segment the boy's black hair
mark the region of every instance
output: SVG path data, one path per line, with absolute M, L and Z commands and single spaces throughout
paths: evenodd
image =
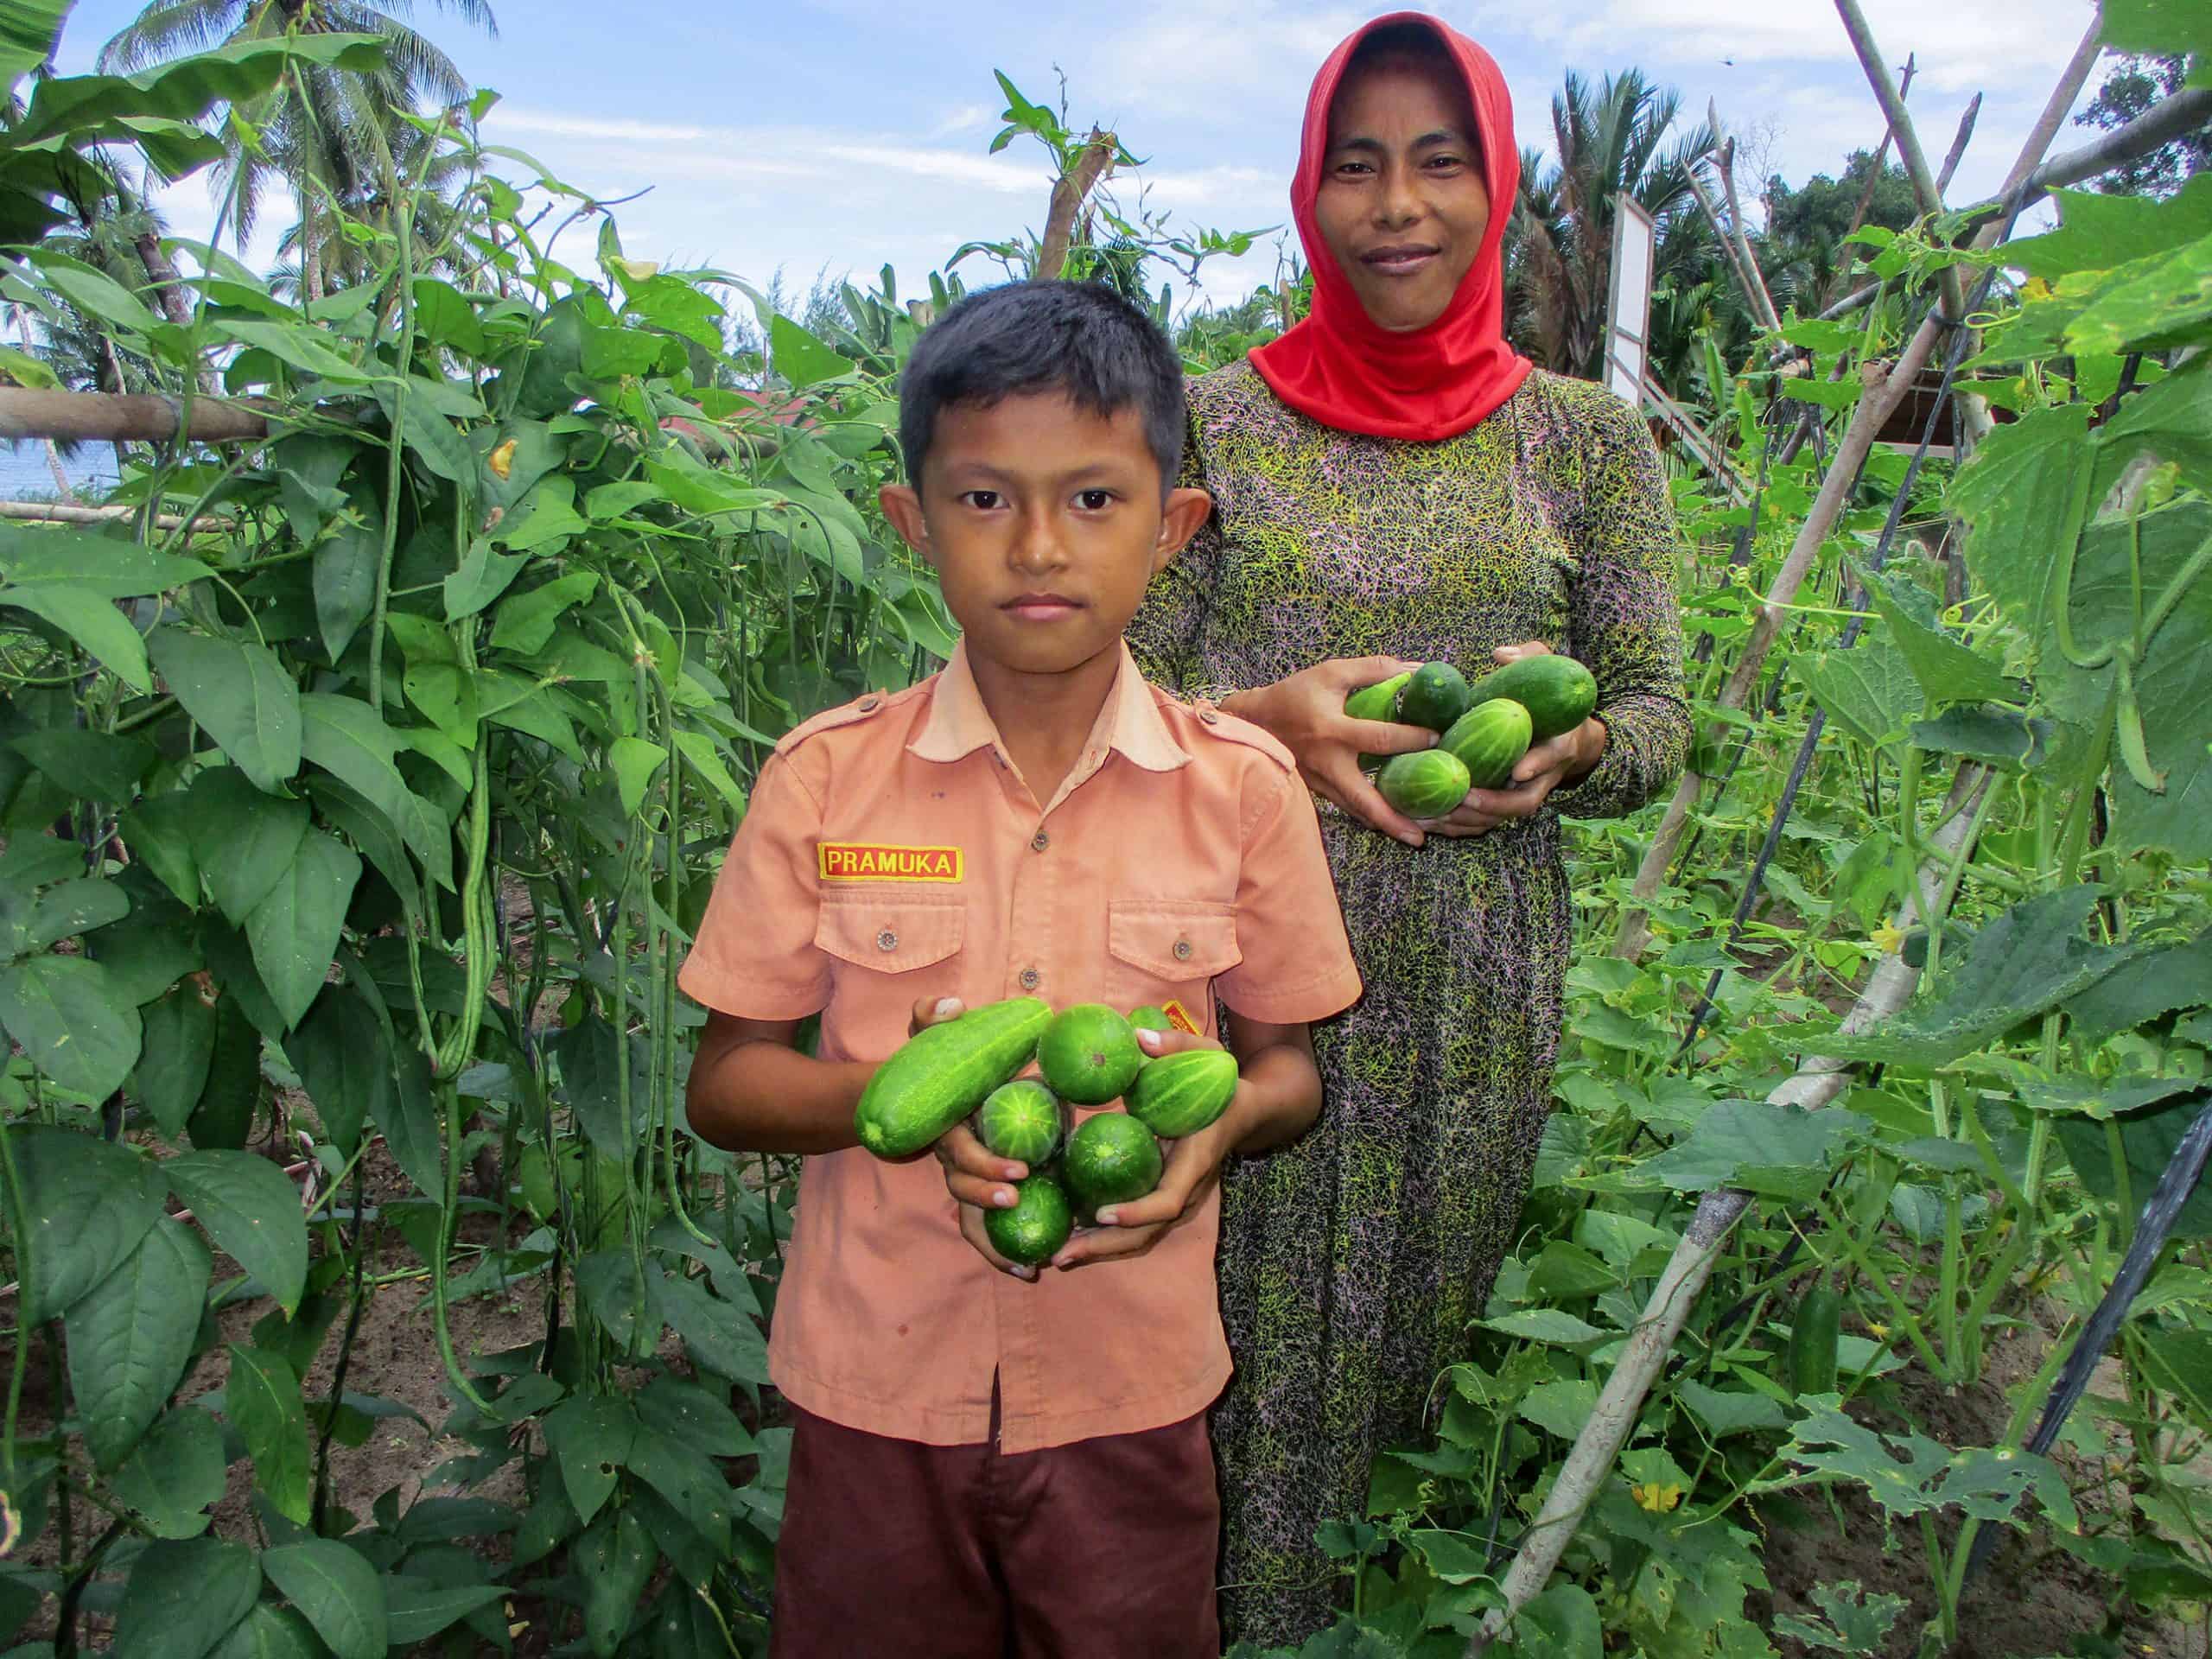
M 899 435 L 908 478 L 918 488 L 940 410 L 960 404 L 988 407 L 1011 395 L 1063 392 L 1084 413 L 1106 417 L 1131 408 L 1141 415 L 1148 447 L 1160 467 L 1163 495 L 1179 476 L 1185 435 L 1183 371 L 1173 346 L 1144 312 L 1103 285 L 1058 280 L 1027 280 L 976 293 L 959 301 L 923 333 L 902 373 Z

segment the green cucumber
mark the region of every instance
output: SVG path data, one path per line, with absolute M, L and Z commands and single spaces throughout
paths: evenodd
M 1345 700 L 1344 713 L 1351 718 L 1389 722 L 1397 720 L 1397 703 L 1400 694 L 1413 677 L 1413 671 L 1406 671 L 1386 680 L 1357 689 Z
M 1498 698 L 1478 704 L 1465 715 L 1445 734 L 1440 747 L 1466 766 L 1472 788 L 1496 789 L 1509 784 L 1514 768 L 1530 746 L 1532 726 L 1528 710 L 1512 699 Z
M 908 1040 L 877 1069 L 863 1090 L 854 1116 L 860 1145 L 882 1159 L 903 1158 L 928 1147 L 979 1107 L 988 1095 L 1028 1064 L 1052 1016 L 1048 1006 L 1037 997 L 1019 997 L 969 1010 L 951 1021 L 927 1027 Z
M 1395 810 L 1413 818 L 1435 818 L 1448 812 L 1463 800 L 1471 785 L 1467 767 L 1459 758 L 1441 747 L 1393 756 L 1382 768 L 1376 780 L 1379 791 Z
M 1065 1133 L 1065 1111 L 1061 1103 L 1048 1087 L 1034 1077 L 1019 1077 L 995 1089 L 976 1110 L 976 1131 L 988 1150 L 995 1155 L 1036 1167 L 1048 1161 L 1058 1148 Z
M 1133 1083 L 1147 1058 L 1137 1044 L 1130 1022 L 1115 1009 L 1104 1004 L 1082 1003 L 1069 1007 L 1052 1018 L 1039 1041 L 1036 1056 L 1046 1083 L 1063 1100 L 1095 1106 L 1118 1098 Z
M 1018 1202 L 1010 1209 L 988 1209 L 985 1212 L 985 1230 L 991 1246 L 1007 1260 L 1026 1266 L 1038 1266 L 1049 1260 L 1065 1243 L 1072 1230 L 1072 1212 L 1068 1195 L 1059 1181 L 1049 1173 L 1039 1172 L 1014 1185 Z
M 1447 662 L 1429 662 L 1414 672 L 1399 696 L 1396 717 L 1401 722 L 1425 727 L 1440 733 L 1448 728 L 1471 704 L 1472 692 L 1460 671 Z
M 1104 1111 L 1086 1119 L 1070 1137 L 1063 1160 L 1063 1171 L 1068 1188 L 1087 1214 L 1103 1206 L 1130 1200 L 1149 1194 L 1158 1184 L 1164 1166 L 1153 1130 L 1125 1112 Z
M 1592 715 L 1598 699 L 1598 686 L 1588 667 L 1569 657 L 1551 653 L 1523 658 L 1494 670 L 1473 685 L 1469 709 L 1477 708 L 1493 699 L 1506 698 L 1521 703 L 1529 715 L 1533 742 L 1542 742 L 1575 728 Z
M 1140 1074 L 1127 1099 L 1127 1111 L 1161 1139 L 1179 1139 L 1210 1126 L 1225 1112 L 1236 1092 L 1240 1076 L 1236 1058 L 1217 1047 L 1182 1051 L 1153 1059 Z
M 1789 1357 L 1789 1382 L 1793 1391 L 1801 1395 L 1834 1393 L 1837 1386 L 1842 1296 L 1819 1281 L 1801 1299 L 1792 1321 Z

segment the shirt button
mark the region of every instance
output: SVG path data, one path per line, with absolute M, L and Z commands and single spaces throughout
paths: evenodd
M 1038 970 L 1033 967 L 1023 969 L 1018 977 L 1018 982 L 1024 990 L 1035 990 L 1040 982 L 1041 976 Z
M 1040 852 L 1045 851 L 1049 844 L 1049 836 L 1040 829 L 1033 836 L 1030 844 L 1034 851 Z
M 859 702 L 858 707 L 861 712 L 871 712 L 879 706 L 881 700 L 880 696 L 873 695 L 865 697 Z
M 879 932 L 875 941 L 879 949 L 887 952 L 895 950 L 899 943 L 896 932 L 887 928 Z
M 1198 711 L 1198 717 L 1201 722 L 1211 726 L 1217 723 L 1218 716 L 1215 711 L 1210 709 L 1203 709 Z
M 1179 961 L 1187 961 L 1192 954 L 1192 946 L 1188 939 L 1178 939 L 1172 948 L 1173 956 Z

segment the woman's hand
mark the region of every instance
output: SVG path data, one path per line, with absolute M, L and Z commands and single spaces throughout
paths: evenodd
M 991 1246 L 983 1222 L 986 1208 L 1014 1208 L 1019 1198 L 1011 1184 L 1027 1178 L 1027 1165 L 992 1154 L 963 1119 L 938 1139 L 930 1149 L 942 1166 L 949 1192 L 957 1204 L 961 1235 L 996 1269 L 1033 1282 L 1037 1269 L 1007 1261 Z M 965 1007 L 957 998 L 926 999 L 916 1002 L 909 1031 L 912 1032 L 958 1017 Z
M 1580 779 L 1594 768 L 1605 753 L 1608 734 L 1605 722 L 1592 716 L 1569 732 L 1531 747 L 1513 769 L 1510 789 L 1472 791 L 1450 814 L 1425 824 L 1435 833 L 1450 837 L 1476 836 L 1503 823 L 1533 817 L 1554 789 Z M 1539 640 L 1497 648 L 1493 658 L 1501 664 L 1538 654 L 1549 654 L 1550 647 Z
M 1437 734 L 1416 726 L 1355 719 L 1344 713 L 1344 700 L 1353 691 L 1421 666 L 1420 662 L 1378 656 L 1326 660 L 1269 685 L 1230 696 L 1222 705 L 1226 710 L 1262 727 L 1289 749 L 1309 787 L 1353 817 L 1414 847 L 1423 843 L 1422 827 L 1391 808 L 1358 766 L 1362 753 L 1387 755 L 1433 747 Z

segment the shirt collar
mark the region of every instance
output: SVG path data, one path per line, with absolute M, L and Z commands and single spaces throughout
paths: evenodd
M 1191 757 L 1173 737 L 1125 642 L 1118 643 L 1119 669 L 1084 748 L 1087 753 L 1103 746 L 1117 751 L 1145 770 L 1165 772 L 1189 764 Z M 907 749 L 920 759 L 947 763 L 986 747 L 1003 747 L 997 728 L 986 709 L 970 669 L 963 638 L 935 681 L 929 713 Z

